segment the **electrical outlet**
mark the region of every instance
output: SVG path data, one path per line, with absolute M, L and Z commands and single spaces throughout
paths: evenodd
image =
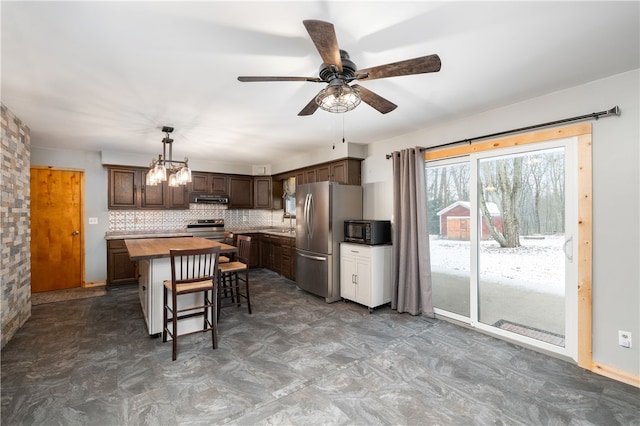
M 91 225 L 99 224 L 98 223 L 98 218 L 96 217 L 89 217 L 88 219 L 88 223 Z
M 618 332 L 619 336 L 619 345 L 626 348 L 631 348 L 632 346 L 632 340 L 631 333 L 626 331 L 619 330 Z

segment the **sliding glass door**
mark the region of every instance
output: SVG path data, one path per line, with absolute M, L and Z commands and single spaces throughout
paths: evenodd
M 573 239 L 576 222 L 575 144 L 570 139 L 477 153 L 456 159 L 427 163 L 426 173 L 430 227 L 434 306 L 436 313 L 462 321 L 489 332 L 575 358 L 577 284 Z
M 446 312 L 450 316 L 460 320 L 468 320 L 470 316 L 470 265 L 471 261 L 470 240 L 471 225 L 470 210 L 470 169 L 469 160 L 452 159 L 429 163 L 426 172 L 430 241 L 433 304 L 438 310 Z

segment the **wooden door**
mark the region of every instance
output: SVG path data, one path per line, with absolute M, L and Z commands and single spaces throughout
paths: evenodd
M 31 200 L 31 288 L 33 293 L 81 286 L 84 278 L 83 198 L 84 190 L 84 172 L 33 167 L 31 171 L 30 186 Z

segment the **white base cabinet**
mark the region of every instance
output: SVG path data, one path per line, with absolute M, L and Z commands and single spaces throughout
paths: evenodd
M 391 295 L 392 276 L 391 271 L 392 245 L 373 246 L 349 243 L 340 243 L 340 273 L 341 297 L 367 306 L 370 313 L 375 307 L 391 302 Z

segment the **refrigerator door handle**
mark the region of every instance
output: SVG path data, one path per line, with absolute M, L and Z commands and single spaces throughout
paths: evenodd
M 311 239 L 312 237 L 313 218 L 312 215 L 312 203 L 313 199 L 311 193 L 307 193 L 305 197 L 304 216 L 306 227 L 306 233 L 308 238 Z
M 310 192 L 308 195 L 309 199 L 308 214 L 307 213 L 308 225 L 308 232 L 309 238 L 313 238 L 314 222 L 314 200 L 313 196 Z
M 302 257 L 307 258 L 312 260 L 325 261 L 328 259 L 326 257 L 318 256 L 307 255 L 299 252 L 297 253 Z
M 307 237 L 308 237 L 308 233 L 307 228 L 308 230 L 307 216 L 307 212 L 308 194 L 305 194 L 305 196 L 302 211 L 302 216 L 300 219 L 303 221 L 304 225 L 304 231 Z

